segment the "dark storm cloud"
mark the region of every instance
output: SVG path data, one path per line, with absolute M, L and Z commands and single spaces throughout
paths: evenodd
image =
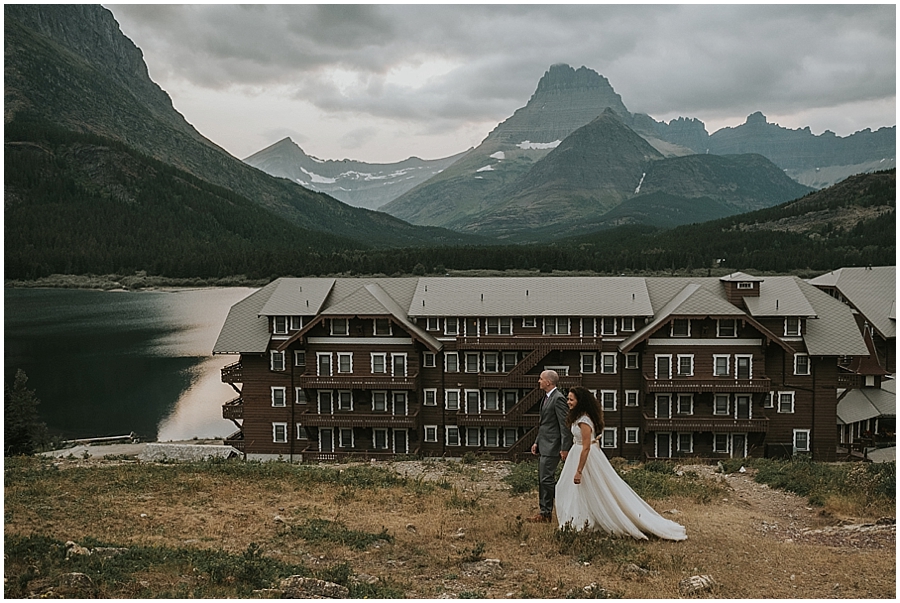
M 746 115 L 755 110 L 787 112 L 893 97 L 896 85 L 895 7 L 891 5 L 743 5 L 639 6 L 603 5 L 441 5 L 261 5 L 111 6 L 112 11 L 148 57 L 152 72 L 212 89 L 287 87 L 298 97 L 330 113 L 348 113 L 429 122 L 502 120 L 527 101 L 544 71 L 555 62 L 589 67 L 606 76 L 630 110 L 656 115 L 675 112 L 684 115 Z M 391 69 L 419 61 L 451 61 L 456 67 L 416 88 L 390 81 Z M 355 74 L 351 83 L 335 81 L 334 70 Z

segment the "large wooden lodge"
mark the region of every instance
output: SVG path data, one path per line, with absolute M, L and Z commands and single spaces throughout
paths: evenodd
M 840 374 L 853 359 L 870 355 L 852 308 L 801 279 L 790 276 L 757 277 L 738 272 L 721 278 L 563 277 L 280 278 L 231 307 L 213 353 L 240 355 L 238 360 L 222 369 L 222 377 L 238 395 L 223 405 L 223 414 L 240 428 L 225 440 L 251 459 L 320 460 L 352 456 L 365 459 L 398 455 L 461 456 L 468 451 L 511 459 L 527 457 L 536 432 L 539 372 L 554 368 L 561 376 L 560 388 L 581 385 L 595 391 L 606 413 L 601 445 L 608 455 L 638 460 L 678 457 L 716 458 L 805 454 L 822 461 L 835 460 L 838 436 L 836 412 Z

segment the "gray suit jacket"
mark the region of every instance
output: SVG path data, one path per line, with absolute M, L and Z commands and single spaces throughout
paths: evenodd
M 572 447 L 573 437 L 570 430 L 566 425 L 566 417 L 568 410 L 565 397 L 559 390 L 555 388 L 546 404 L 542 404 L 540 411 L 540 422 L 536 440 L 538 454 L 542 456 L 558 456 L 561 450 L 567 451 Z

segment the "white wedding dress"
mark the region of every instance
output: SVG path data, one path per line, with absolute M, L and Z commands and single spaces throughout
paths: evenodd
M 573 529 L 598 528 L 615 535 L 629 535 L 638 539 L 647 539 L 646 534 L 652 534 L 660 538 L 672 540 L 685 540 L 687 536 L 683 526 L 660 515 L 634 492 L 631 488 L 616 472 L 594 438 L 594 427 L 590 418 L 585 415 L 579 418 L 572 427 L 574 442 L 568 454 L 556 487 L 556 502 L 557 516 L 560 528 L 570 521 Z M 573 482 L 583 448 L 580 423 L 585 423 L 591 427 L 591 448 L 583 470 L 581 485 Z

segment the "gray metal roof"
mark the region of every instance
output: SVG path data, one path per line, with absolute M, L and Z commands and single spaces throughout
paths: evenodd
M 753 276 L 742 272 L 734 272 L 719 279 L 720 281 L 731 282 L 763 282 L 765 279 L 758 277 Z
M 757 318 L 764 317 L 811 317 L 817 315 L 814 309 L 810 304 L 806 296 L 800 289 L 798 283 L 803 283 L 800 279 L 790 276 L 767 277 L 761 288 L 759 297 L 744 297 L 743 300 L 751 315 Z
M 896 288 L 896 266 L 884 266 L 882 267 L 854 267 L 844 268 L 824 274 L 809 281 L 813 285 L 834 287 L 857 309 L 878 332 L 886 338 L 896 337 L 896 319 L 895 310 Z
M 271 297 L 280 284 L 276 280 L 233 305 L 228 314 L 213 349 L 213 354 L 264 353 L 267 349 L 270 337 L 268 318 L 260 315 L 260 311 Z
M 321 313 L 324 316 L 372 316 L 389 315 L 390 311 L 370 292 L 368 286 L 364 286 L 360 283 L 359 288 L 351 294 L 323 310 Z
M 409 317 L 450 316 L 623 316 L 647 317 L 653 315 L 645 279 L 640 277 L 559 277 L 439 278 L 420 278 L 409 308 Z
M 336 280 L 332 278 L 280 278 L 273 282 L 277 287 L 269 299 L 259 311 L 259 314 L 267 316 L 280 316 L 303 315 L 312 316 L 317 315 Z
M 877 417 L 896 417 L 896 394 L 883 389 L 873 388 L 861 388 L 849 390 L 837 404 L 837 418 L 845 424 L 849 424 Z
M 387 308 L 396 319 L 434 351 L 442 350 L 443 344 L 409 319 L 402 308 L 377 284 L 366 285 L 367 290 Z
M 653 320 L 620 343 L 618 347 L 619 351 L 626 351 L 630 349 L 630 346 L 639 341 L 646 335 L 658 329 L 663 322 L 667 321 L 677 308 L 699 290 L 701 285 L 697 283 L 688 283 L 662 308 L 658 312 Z
M 811 318 L 806 321 L 806 328 L 803 337 L 809 354 L 823 356 L 867 356 L 869 352 L 850 307 L 838 301 L 826 293 L 796 277 L 777 277 L 785 279 L 791 279 L 796 283 L 797 289 L 811 305 L 817 318 Z

